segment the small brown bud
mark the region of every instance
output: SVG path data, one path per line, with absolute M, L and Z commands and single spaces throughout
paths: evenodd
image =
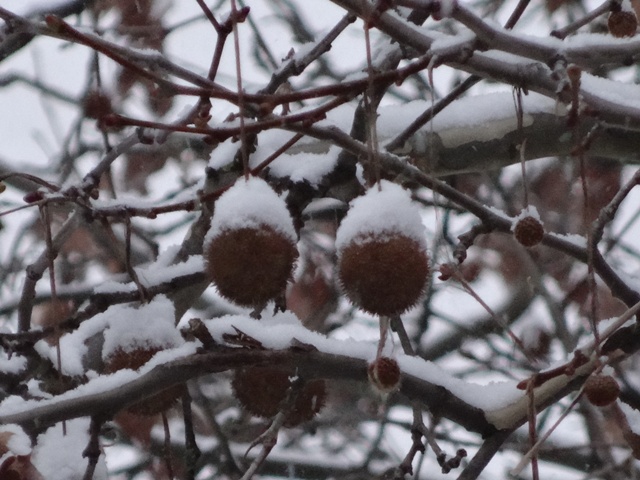
M 24 195 L 23 200 L 27 203 L 35 203 L 39 201 L 44 199 L 44 193 L 38 190 L 35 190 Z

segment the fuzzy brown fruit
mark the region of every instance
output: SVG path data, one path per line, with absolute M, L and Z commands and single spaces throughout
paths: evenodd
M 90 90 L 84 98 L 82 104 L 84 115 L 89 118 L 96 119 L 100 119 L 109 114 L 113 113 L 112 103 L 110 97 L 105 93 L 98 90 Z
M 216 200 L 210 229 L 205 238 L 203 251 L 208 277 L 217 285 L 220 295 L 241 306 L 253 308 L 256 315 L 270 300 L 276 300 L 278 308 L 284 307 L 283 300 L 287 283 L 292 276 L 297 253 L 297 234 L 286 203 L 264 179 L 250 176 L 238 180 Z
M 608 375 L 596 374 L 598 375 L 591 375 L 586 381 L 584 387 L 584 392 L 588 400 L 595 406 L 601 407 L 609 405 L 615 401 L 619 396 L 620 392 L 620 388 L 617 382 L 612 376 Z
M 164 349 L 159 347 L 139 347 L 129 352 L 119 348 L 112 352 L 105 361 L 105 373 L 114 373 L 119 370 L 126 369 L 137 370 L 145 364 L 157 353 Z M 145 399 L 128 407 L 127 411 L 134 414 L 148 416 L 156 415 L 165 411 L 175 404 L 177 400 L 184 392 L 184 385 L 177 385 Z
M 420 299 L 426 287 L 429 271 L 429 258 L 424 248 L 413 239 L 398 233 L 392 233 L 379 236 L 371 235 L 354 239 L 341 250 L 338 260 L 338 272 L 340 281 L 346 294 L 352 302 L 368 313 L 384 316 L 388 316 L 400 314 L 415 306 Z
M 398 364 L 395 359 L 387 357 L 379 357 L 368 366 L 368 376 L 371 383 L 374 387 L 382 393 L 386 394 L 396 390 L 399 388 L 401 377 L 401 372 Z
M 208 242 L 205 253 L 207 274 L 216 285 L 221 295 L 239 305 L 247 307 L 260 307 L 284 294 L 287 283 L 292 276 L 295 262 L 298 255 L 296 246 L 289 238 L 267 225 L 254 228 L 250 227 L 224 230 Z
M 539 220 L 531 216 L 525 216 L 517 221 L 513 229 L 514 235 L 517 241 L 525 247 L 532 247 L 540 243 L 544 236 L 544 228 Z
M 618 38 L 633 37 L 636 33 L 638 25 L 638 21 L 635 12 L 623 10 L 611 12 L 608 18 L 608 31 L 614 36 Z
M 293 369 L 257 366 L 243 369 L 236 371 L 232 382 L 232 386 L 236 397 L 245 409 L 250 413 L 259 417 L 270 418 L 276 415 L 282 407 L 291 384 L 291 379 L 295 374 Z M 292 427 L 312 419 L 324 406 L 326 399 L 326 391 L 325 380 L 317 379 L 305 383 L 297 395 L 293 407 L 287 412 L 284 424 L 287 427 Z

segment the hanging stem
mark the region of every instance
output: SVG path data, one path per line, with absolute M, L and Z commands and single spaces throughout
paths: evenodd
M 370 30 L 369 22 L 365 22 L 364 26 L 368 79 L 368 88 L 364 95 L 364 104 L 367 115 L 367 125 L 368 129 L 367 142 L 369 160 L 369 164 L 373 166 L 374 178 L 380 190 L 380 167 L 377 154 L 378 150 L 377 125 L 376 119 L 377 115 L 374 105 L 371 101 L 374 95 L 373 73 L 374 73 L 371 53 Z
M 237 25 L 238 12 L 235 0 L 231 0 L 233 22 L 233 38 L 235 58 L 236 78 L 236 83 L 238 94 L 239 120 L 240 124 L 240 135 L 241 147 L 240 151 L 243 165 L 243 169 L 245 180 L 248 180 L 250 174 L 248 158 L 248 154 L 245 127 L 245 118 L 244 97 L 240 56 L 240 48 L 239 35 Z
M 517 127 L 518 135 L 521 139 L 519 147 L 520 159 L 522 176 L 524 199 L 524 206 L 526 209 L 529 205 L 528 196 L 528 188 L 526 178 L 526 162 L 525 158 L 526 138 L 523 138 L 523 124 L 524 118 L 522 100 L 522 88 L 515 88 L 513 93 L 516 108 L 517 122 Z

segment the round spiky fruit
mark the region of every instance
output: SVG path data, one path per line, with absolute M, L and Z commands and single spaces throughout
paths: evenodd
M 429 259 L 426 248 L 425 233 L 418 210 L 411 202 L 408 193 L 399 186 L 384 180 L 379 187 L 373 187 L 363 196 L 353 201 L 350 210 L 337 231 L 336 244 L 338 252 L 338 274 L 340 282 L 348 298 L 363 310 L 369 313 L 384 316 L 401 314 L 416 305 L 425 290 L 429 273 Z
M 398 364 L 395 359 L 383 356 L 376 359 L 368 366 L 368 376 L 371 383 L 377 390 L 384 394 L 387 394 L 398 389 L 400 384 L 401 376 L 401 372 Z
M 142 367 L 158 353 L 182 345 L 184 340 L 175 325 L 175 314 L 173 304 L 169 299 L 162 295 L 157 295 L 154 299 L 136 309 L 123 306 L 112 306 L 105 313 L 108 320 L 108 325 L 104 332 L 104 339 L 102 350 L 103 370 L 107 373 L 112 373 L 124 369 L 138 370 Z M 183 392 L 183 386 L 178 385 L 143 400 L 127 409 L 132 413 L 150 415 L 162 412 L 171 406 Z
M 606 406 L 616 401 L 620 393 L 620 387 L 614 378 L 609 375 L 596 374 L 588 377 L 584 386 L 584 392 L 588 400 L 594 405 L 600 407 Z
M 296 246 L 296 236 L 292 220 L 284 203 L 266 182 L 256 177 L 252 177 L 248 180 L 241 179 L 218 199 L 216 204 L 211 228 L 205 240 L 204 252 L 207 274 L 217 287 L 221 295 L 239 305 L 247 307 L 260 307 L 284 294 L 288 282 L 291 278 L 298 254 Z
M 117 349 L 106 359 L 105 366 L 105 373 L 114 373 L 119 370 L 126 369 L 137 370 L 145 364 L 157 353 L 164 349 L 156 347 L 147 347 L 126 351 L 122 349 Z M 183 393 L 185 388 L 182 384 L 169 388 L 140 402 L 134 404 L 127 408 L 130 413 L 147 416 L 151 416 L 165 411 L 174 405 Z
M 514 223 L 513 230 L 514 236 L 519 243 L 526 247 L 532 247 L 540 243 L 544 236 L 544 228 L 537 216 L 525 214 L 520 216 L 520 218 Z
M 608 18 L 608 31 L 614 36 L 619 38 L 630 37 L 634 36 L 636 33 L 638 25 L 638 19 L 633 11 L 622 10 L 611 12 Z
M 242 306 L 250 307 L 265 304 L 270 300 L 274 299 L 284 292 L 288 281 L 291 277 L 297 254 L 296 246 L 286 237 L 267 225 L 263 224 L 255 228 L 228 229 L 222 232 L 209 242 L 205 253 L 207 261 L 207 272 L 210 278 L 216 285 L 221 295 Z
M 429 269 L 428 257 L 416 240 L 400 234 L 380 236 L 373 235 L 355 240 L 342 250 L 339 260 L 339 277 L 344 290 L 351 301 L 367 312 L 383 316 L 400 314 L 416 305 L 424 290 Z
M 282 408 L 295 373 L 293 369 L 273 367 L 254 366 L 236 371 L 232 382 L 232 386 L 236 397 L 245 409 L 253 415 L 266 418 L 270 418 L 276 415 Z M 305 383 L 298 393 L 292 407 L 287 413 L 284 425 L 288 427 L 292 427 L 312 419 L 324 406 L 326 399 L 326 388 L 324 380 L 318 379 Z

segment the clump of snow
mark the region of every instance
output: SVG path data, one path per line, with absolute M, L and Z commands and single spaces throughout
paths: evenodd
M 268 164 L 268 175 L 280 178 L 289 178 L 295 182 L 306 180 L 312 185 L 316 185 L 329 173 L 335 168 L 340 148 L 314 139 L 303 138 L 299 140 L 284 153 Z M 285 144 L 295 136 L 291 132 L 275 129 L 261 133 L 259 142 L 250 159 L 250 167 L 255 168 L 259 166 Z
M 527 206 L 515 217 L 512 220 L 511 231 L 514 231 L 516 224 L 521 220 L 527 217 L 531 217 L 538 221 L 542 224 L 541 218 L 537 209 L 535 206 Z
M 83 452 L 87 446 L 90 439 L 89 432 L 89 418 L 79 418 L 66 422 L 66 435 L 63 431 L 62 423 L 49 428 L 45 433 L 38 436 L 37 445 L 34 449 L 32 457 L 32 462 L 36 469 L 48 480 L 83 480 L 89 459 L 83 458 Z M 104 455 L 100 455 L 92 479 L 97 480 L 106 480 L 108 475 Z
M 561 234 L 553 232 L 552 231 L 551 235 L 560 239 L 564 241 L 568 242 L 581 248 L 587 248 L 587 240 L 585 236 L 577 234 Z
M 302 326 L 301 322 L 296 315 L 288 311 L 283 312 L 277 312 L 270 314 L 263 315 L 261 318 L 262 325 L 268 326 L 285 325 L 298 326 Z
M 336 248 L 338 253 L 353 241 L 360 242 L 369 240 L 373 237 L 380 239 L 393 234 L 400 234 L 408 237 L 417 242 L 426 251 L 426 229 L 422 222 L 419 210 L 416 205 L 412 203 L 409 192 L 400 186 L 388 181 L 384 180 L 372 187 L 364 195 L 353 200 L 350 204 L 350 208 L 346 216 L 341 223 L 336 235 Z
M 19 425 L 11 424 L 3 425 L 0 429 L 0 438 L 5 445 L 7 450 L 5 454 L 0 459 L 0 465 L 8 456 L 19 455 L 27 455 L 31 453 L 31 443 L 29 437 Z
M 461 98 L 455 101 L 437 115 L 420 130 L 424 134 L 436 133 L 440 136 L 445 146 L 452 147 L 469 141 L 471 137 L 485 141 L 500 138 L 507 132 L 517 128 L 517 115 L 512 92 L 496 92 Z M 387 105 L 380 108 L 377 123 L 379 137 L 382 142 L 393 138 L 402 131 L 419 115 L 432 106 L 432 101 L 416 100 L 398 105 Z M 534 92 L 530 92 L 522 97 L 523 126 L 533 125 L 533 114 L 546 114 L 561 116 L 566 115 L 566 108 L 555 100 Z M 348 121 L 353 115 L 353 105 L 347 104 L 327 113 L 327 119 L 317 124 L 325 127 L 332 126 L 347 130 L 351 127 Z
M 418 142 L 428 146 L 430 140 L 423 138 L 434 133 L 438 135 L 445 148 L 452 148 L 473 140 L 485 142 L 501 138 L 507 133 L 517 129 L 518 121 L 512 92 L 496 92 L 462 98 L 453 102 L 423 127 L 409 142 L 417 152 L 421 152 L 417 147 Z M 429 101 L 417 100 L 406 104 L 389 106 L 380 109 L 380 116 L 377 122 L 381 141 L 392 138 L 400 132 L 417 116 L 433 105 Z M 554 100 L 533 92 L 522 97 L 523 127 L 533 125 L 535 114 L 545 114 L 560 116 L 565 115 L 565 108 Z
M 208 165 L 211 169 L 218 170 L 223 169 L 232 163 L 238 148 L 237 144 L 234 143 L 231 138 L 224 142 L 220 143 L 212 152 Z
M 267 316 L 263 315 L 260 321 L 251 318 L 245 315 L 229 315 L 204 321 L 214 341 L 224 344 L 228 343 L 223 339 L 225 334 L 238 335 L 238 330 L 260 342 L 264 348 L 276 350 L 288 349 L 294 340 L 314 346 L 323 352 L 331 354 L 344 355 L 369 361 L 375 358 L 377 344 L 373 341 L 340 340 L 330 339 L 320 333 L 311 331 L 302 325 L 295 315 L 289 312 Z
M 243 176 L 216 201 L 211 227 L 205 239 L 206 244 L 225 230 L 247 228 L 258 228 L 264 225 L 270 226 L 275 230 L 290 239 L 293 243 L 297 242 L 297 238 L 293 223 L 285 203 L 265 181 L 257 177 L 251 176 L 247 181 Z
M 402 371 L 414 376 L 445 388 L 466 403 L 477 408 L 488 411 L 498 410 L 515 402 L 523 397 L 523 392 L 517 388 L 517 382 L 510 381 L 502 382 L 494 382 L 484 385 L 468 382 L 452 376 L 433 362 L 424 361 L 418 357 L 404 356 L 398 356 L 398 362 Z
M 61 337 L 59 343 L 60 347 L 59 351 L 61 356 L 61 365 L 63 373 L 71 376 L 82 375 L 85 371 L 84 361 L 88 354 L 89 350 L 89 340 L 103 331 L 107 326 L 110 318 L 119 316 L 129 308 L 122 305 L 116 305 L 109 308 L 104 312 L 82 323 L 76 330 Z M 57 358 L 57 351 L 42 339 L 34 345 L 37 352 L 44 358 L 49 358 L 54 366 L 58 365 Z
M 625 415 L 629 426 L 632 432 L 636 434 L 636 435 L 640 435 L 640 412 L 624 402 L 617 402 L 622 411 Z
M 630 84 L 603 78 L 583 72 L 581 75 L 581 88 L 584 92 L 612 103 L 614 107 L 618 105 L 636 111 L 640 108 L 640 86 L 634 83 Z
M 0 354 L 0 372 L 12 374 L 16 374 L 22 371 L 26 368 L 27 364 L 27 360 L 25 356 L 14 354 L 10 356 L 3 350 Z
M 282 155 L 272 162 L 269 167 L 269 174 L 278 177 L 287 177 L 296 182 L 305 180 L 310 184 L 314 186 L 319 184 L 321 180 L 335 168 L 340 150 L 337 146 L 331 146 L 327 152 L 319 153 L 307 153 L 309 152 Z
M 342 129 L 344 131 L 349 131 L 355 110 L 355 106 L 350 103 L 346 103 L 337 107 L 327 112 L 325 119 L 318 122 L 316 125 L 324 127 L 334 127 Z M 300 144 L 304 139 L 300 142 L 297 143 Z
M 163 295 L 158 295 L 149 303 L 136 308 L 130 305 L 113 305 L 103 312 L 84 322 L 74 331 L 61 337 L 60 342 L 61 365 L 63 374 L 73 376 L 84 375 L 87 371 L 88 365 L 92 365 L 92 355 L 107 357 L 109 353 L 119 347 L 127 351 L 134 349 L 135 345 L 178 346 L 185 343 L 174 324 L 174 307 L 172 302 Z M 57 365 L 57 351 L 44 341 L 38 341 L 35 346 L 37 352 L 45 358 L 49 358 L 53 365 Z M 104 332 L 104 346 L 95 348 L 101 342 L 93 341 Z
M 633 13 L 635 14 L 635 11 L 632 5 L 630 0 L 622 0 L 622 2 L 620 4 L 621 10 Z
M 150 302 L 137 308 L 130 307 L 124 310 L 120 316 L 111 319 L 108 327 L 104 333 L 104 343 L 102 353 L 103 360 L 107 360 L 117 349 L 126 352 L 130 352 L 137 349 L 148 349 L 157 347 L 172 348 L 180 345 L 185 342 L 174 324 L 174 305 L 166 296 L 158 295 Z
M 167 205 L 171 205 L 180 202 L 194 199 L 196 191 L 203 186 L 201 181 L 198 184 L 183 188 L 169 199 L 157 199 L 146 196 L 142 196 L 129 193 L 123 193 L 123 195 L 119 195 L 117 199 L 109 198 L 94 200 L 93 205 L 97 208 L 109 208 L 114 209 L 118 208 L 125 209 L 130 206 L 135 206 L 135 208 L 160 208 Z M 162 193 L 166 194 L 167 186 L 165 182 L 165 191 Z M 151 177 L 151 173 L 147 178 L 148 181 Z M 177 176 L 179 171 L 173 175 Z M 163 176 L 167 172 L 162 172 Z
M 490 205 L 485 205 L 485 208 L 501 218 L 509 220 L 513 220 L 505 211 Z
M 140 282 L 144 287 L 149 288 L 172 280 L 178 277 L 200 272 L 203 270 L 203 259 L 201 255 L 192 255 L 186 261 L 173 264 L 165 264 L 174 258 L 169 259 L 169 254 L 160 257 L 154 262 L 147 265 L 134 267 Z M 94 288 L 95 293 L 108 293 L 131 292 L 137 290 L 137 285 L 133 282 L 124 283 L 112 280 L 107 280 Z

